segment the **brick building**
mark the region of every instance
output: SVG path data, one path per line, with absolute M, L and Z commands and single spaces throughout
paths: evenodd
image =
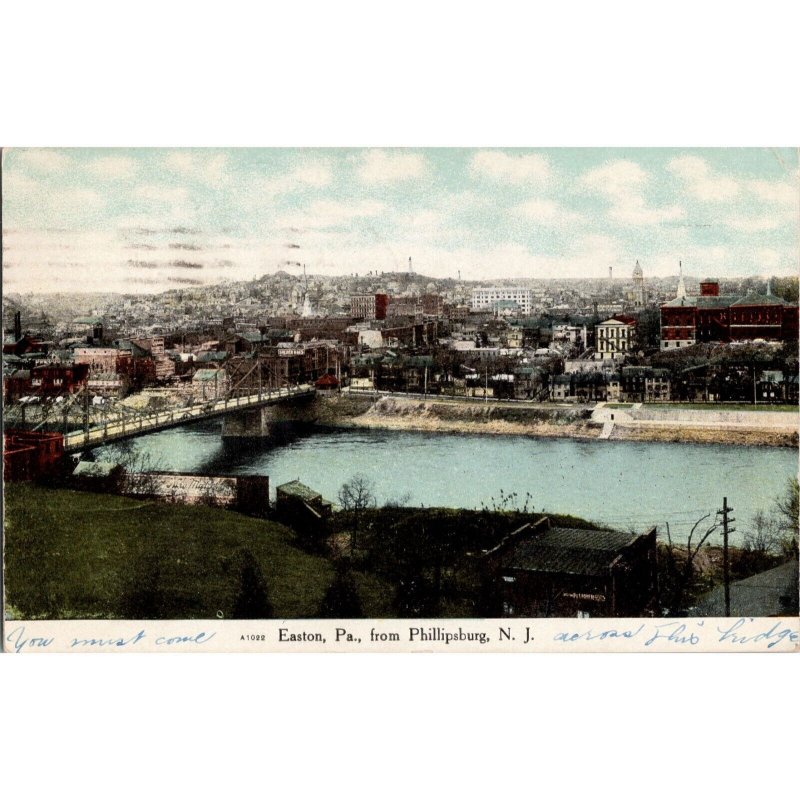
M 700 283 L 700 294 L 695 296 L 679 296 L 661 306 L 661 351 L 691 346 L 699 342 L 722 342 L 762 340 L 769 341 L 785 341 L 798 339 L 798 306 L 772 294 L 720 295 L 718 281 L 707 280 Z
M 63 457 L 63 436 L 59 433 L 37 431 L 7 430 L 4 436 L 4 480 L 32 480 L 57 471 Z
M 355 318 L 370 320 L 382 320 L 386 318 L 389 301 L 388 294 L 363 294 L 351 296 L 351 315 Z

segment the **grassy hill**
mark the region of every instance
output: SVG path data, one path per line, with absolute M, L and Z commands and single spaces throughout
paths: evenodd
M 329 561 L 300 550 L 294 543 L 294 532 L 281 525 L 222 510 L 140 501 L 117 496 L 51 489 L 24 483 L 8 483 L 5 488 L 5 529 L 6 599 L 15 617 L 52 619 L 149 617 L 159 618 L 230 618 L 241 605 L 243 586 L 264 588 L 275 618 L 314 617 L 334 574 Z

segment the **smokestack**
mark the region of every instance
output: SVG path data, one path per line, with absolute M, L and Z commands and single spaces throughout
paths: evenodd
M 14 337 L 15 341 L 19 341 L 22 335 L 21 322 L 21 311 L 16 311 L 14 315 Z
M 612 283 L 613 283 L 613 267 L 611 266 L 609 266 L 609 282 Z
M 412 259 L 410 256 L 408 260 L 409 266 L 408 272 L 413 274 Z

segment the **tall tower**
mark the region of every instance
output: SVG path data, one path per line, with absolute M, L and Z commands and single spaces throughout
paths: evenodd
M 412 258 L 410 257 L 409 256 L 408 263 L 409 267 L 408 268 L 408 272 L 411 274 L 413 274 Z
M 682 271 L 682 263 L 683 262 L 679 261 L 679 279 L 676 292 L 676 298 L 686 298 L 686 290 L 683 276 Z
M 634 306 L 637 308 L 643 308 L 645 305 L 645 295 L 643 271 L 637 259 L 635 265 L 633 272 L 634 294 Z

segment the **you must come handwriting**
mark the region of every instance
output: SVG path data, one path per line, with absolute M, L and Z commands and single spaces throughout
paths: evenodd
M 66 649 L 78 649 L 131 648 L 145 639 L 151 639 L 157 647 L 168 647 L 188 644 L 193 645 L 205 644 L 215 636 L 216 632 L 201 631 L 194 633 L 169 636 L 161 635 L 155 637 L 149 636 L 143 628 L 131 637 L 91 638 L 73 638 L 67 642 Z M 25 626 L 20 626 L 7 634 L 5 641 L 16 652 L 43 650 L 52 646 L 55 641 L 55 637 L 27 636 Z

